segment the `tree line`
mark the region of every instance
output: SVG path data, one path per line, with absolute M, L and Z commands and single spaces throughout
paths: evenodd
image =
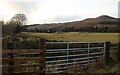
M 64 28 L 60 29 L 55 28 L 51 29 L 39 29 L 39 27 L 37 27 L 33 29 L 29 29 L 26 27 L 30 27 L 26 25 L 27 21 L 27 16 L 26 18 L 25 14 L 17 14 L 15 15 L 10 19 L 11 20 L 3 24 L 2 29 L 3 36 L 10 35 L 10 36 L 14 36 L 19 33 L 22 32 L 43 32 L 48 33 L 59 32 L 57 33 L 66 32 L 119 32 L 120 28 L 119 30 L 120 26 L 118 25 L 117 24 L 120 24 L 117 22 L 109 21 L 111 22 L 107 21 L 103 21 L 98 24 L 101 24 L 101 26 L 97 27 L 99 26 L 91 26 L 93 25 L 88 26 L 75 29 L 74 27 L 70 27 L 64 26 Z M 112 24 L 116 24 L 116 25 L 114 25 Z
M 120 28 L 120 26 L 116 25 L 117 26 L 111 26 L 113 25 L 109 26 L 111 25 L 107 26 L 109 25 L 104 25 L 100 26 L 99 27 L 97 26 L 88 26 L 75 29 L 74 27 L 66 27 L 62 29 L 54 29 L 56 28 L 50 29 L 39 29 L 39 27 L 35 27 L 34 29 L 27 29 L 27 27 L 24 27 L 24 31 L 27 32 L 38 32 L 42 33 L 42 32 L 46 33 L 50 33 L 59 32 L 57 33 L 66 32 L 106 32 L 104 33 L 109 32 L 109 33 L 112 32 L 119 32 Z

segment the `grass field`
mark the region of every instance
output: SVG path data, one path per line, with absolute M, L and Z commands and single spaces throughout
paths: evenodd
M 24 32 L 19 34 L 21 36 L 32 37 L 43 38 L 47 38 L 45 39 L 49 40 L 53 41 L 52 40 L 60 41 L 64 41 L 79 42 L 86 42 L 101 41 L 109 41 L 113 43 L 117 43 L 118 41 L 118 33 L 95 33 L 81 32 L 68 32 L 59 34 L 55 33 L 38 33 L 28 32 Z
M 118 33 L 96 33 L 80 32 L 70 32 L 58 34 L 59 33 L 41 33 L 27 32 L 23 32 L 17 35 L 20 36 L 28 38 L 34 38 L 32 37 L 41 38 L 45 38 L 46 40 L 57 41 L 68 41 L 73 42 L 71 41 L 78 42 L 89 42 L 93 41 L 91 42 L 96 41 L 109 41 L 113 43 L 117 43 L 118 41 Z M 120 65 L 118 62 L 117 64 L 116 55 L 118 54 L 114 54 L 118 52 L 113 53 L 114 52 L 110 53 L 110 58 L 111 56 L 110 63 L 109 65 L 105 65 L 104 63 L 98 63 L 100 62 L 96 63 L 92 63 L 94 64 L 91 66 L 86 70 L 81 69 L 78 67 L 79 68 L 74 68 L 69 71 L 71 72 L 75 72 L 75 73 L 79 72 L 84 73 L 113 73 L 115 74 L 120 73 Z

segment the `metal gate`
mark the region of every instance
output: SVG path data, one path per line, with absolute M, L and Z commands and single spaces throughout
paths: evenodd
M 81 65 L 81 67 L 87 66 L 89 62 L 90 63 L 94 61 L 101 60 L 102 62 L 105 57 L 106 47 L 106 42 L 46 42 L 46 73 L 59 73 L 64 72 L 70 68 L 72 66 L 77 65 Z

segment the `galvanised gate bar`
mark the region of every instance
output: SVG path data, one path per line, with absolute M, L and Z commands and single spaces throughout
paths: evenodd
M 106 66 L 108 64 L 109 58 L 108 60 L 109 56 L 110 42 L 46 42 L 46 58 L 45 56 L 46 60 L 46 73 L 58 73 L 65 72 L 67 69 L 67 72 L 70 68 L 72 65 L 72 67 L 76 65 L 80 65 L 82 67 L 86 66 L 90 63 L 96 61 L 100 61 L 98 60 L 105 62 Z

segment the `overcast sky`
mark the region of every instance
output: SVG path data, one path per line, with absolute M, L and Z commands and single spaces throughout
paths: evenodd
M 97 17 L 101 15 L 108 15 L 114 17 L 118 17 L 118 1 L 120 0 L 5 0 L 0 2 L 0 20 L 8 21 L 8 20 L 16 14 L 20 13 L 24 13 L 27 17 L 28 21 L 28 24 L 36 24 L 51 23 L 55 23 L 66 22 L 82 20 L 86 18 L 92 18 Z

